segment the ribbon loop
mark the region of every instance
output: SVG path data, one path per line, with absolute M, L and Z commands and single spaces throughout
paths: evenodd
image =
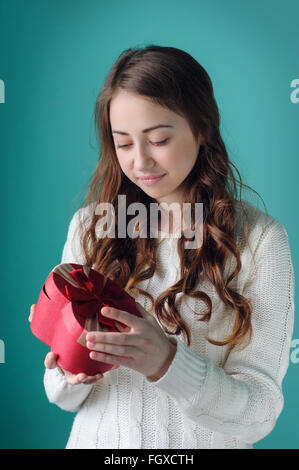
M 90 281 L 84 272 L 82 268 L 81 269 L 77 269 L 70 271 L 70 275 L 76 280 L 78 284 L 87 289 L 88 292 L 93 293 L 94 289 L 93 283 Z
M 121 308 L 121 305 L 128 305 L 132 309 L 134 299 L 130 297 L 128 293 L 114 282 L 93 270 L 82 265 L 65 264 L 56 266 L 54 274 L 63 279 L 64 283 L 57 282 L 58 287 L 60 288 L 65 296 L 72 304 L 73 312 L 82 326 L 86 320 L 91 318 L 97 314 L 99 323 L 108 326 L 114 331 L 118 331 L 113 320 L 103 316 L 101 310 L 103 306 L 108 306 L 117 308 Z M 86 275 L 87 270 L 88 276 Z

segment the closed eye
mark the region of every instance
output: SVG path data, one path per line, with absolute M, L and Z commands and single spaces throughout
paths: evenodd
M 158 142 L 150 142 L 154 145 L 158 145 L 157 146 L 165 144 L 168 140 L 169 139 L 165 139 L 165 140 Z M 117 148 L 125 148 L 130 146 L 132 144 L 128 144 L 124 145 L 118 145 Z

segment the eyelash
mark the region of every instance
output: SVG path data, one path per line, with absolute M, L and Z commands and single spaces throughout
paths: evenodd
M 152 144 L 159 146 L 164 144 L 169 140 L 167 139 L 164 140 L 159 142 L 152 142 Z M 130 144 L 125 144 L 127 145 L 120 145 L 122 146 L 118 145 L 117 147 L 118 149 L 120 148 L 124 148 L 129 147 Z

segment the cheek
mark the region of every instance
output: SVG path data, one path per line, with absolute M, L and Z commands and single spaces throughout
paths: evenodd
M 188 172 L 193 167 L 198 155 L 197 149 L 194 145 L 193 143 L 188 140 L 185 141 L 179 146 L 175 154 L 175 158 L 177 166 L 181 168 L 182 172 Z
M 118 156 L 118 161 L 121 168 L 123 172 L 127 175 L 130 173 L 128 160 L 127 160 L 124 158 L 119 158 Z
M 172 148 L 172 150 L 166 154 L 164 159 L 163 157 L 163 162 L 166 169 L 167 167 L 170 171 L 172 170 L 179 175 L 183 176 L 193 162 L 194 158 L 194 149 L 192 149 L 185 142 L 181 142 L 181 143 Z M 192 151 L 193 150 L 193 154 Z
M 158 158 L 156 158 L 156 160 L 160 165 L 163 168 L 167 171 L 171 171 L 178 167 L 182 167 L 182 152 L 180 146 L 181 145 L 172 145 L 172 146 L 159 152 Z

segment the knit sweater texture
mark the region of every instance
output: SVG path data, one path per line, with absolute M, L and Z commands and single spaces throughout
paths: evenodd
M 208 294 L 212 302 L 212 315 L 209 322 L 198 321 L 198 314 L 207 312 L 207 305 L 200 300 L 180 295 L 176 296 L 176 304 L 181 316 L 191 329 L 191 346 L 187 346 L 183 334 L 173 336 L 177 344 L 177 351 L 166 373 L 158 381 L 152 381 L 140 373 L 123 366 L 105 373 L 103 378 L 94 384 L 70 385 L 58 369 L 45 369 L 44 380 L 45 391 L 50 402 L 65 410 L 76 413 L 66 448 L 132 449 L 242 449 L 251 448 L 272 431 L 284 406 L 282 383 L 287 371 L 294 323 L 294 273 L 288 237 L 284 224 L 245 201 L 249 222 L 249 247 L 242 233 L 244 219 L 237 201 L 237 222 L 235 238 L 241 253 L 242 269 L 228 286 L 243 295 L 252 305 L 251 319 L 253 330 L 251 342 L 241 350 L 229 350 L 227 346 L 216 346 L 206 340 L 206 336 L 222 342 L 232 331 L 235 316 L 234 311 L 221 301 L 213 284 L 200 276 L 196 288 Z M 160 244 L 157 253 L 157 267 L 153 277 L 137 284 L 155 298 L 180 279 L 180 262 L 177 250 L 177 233 L 168 234 L 159 231 Z M 71 219 L 61 261 L 84 264 L 85 260 L 79 240 L 78 220 L 88 220 L 92 205 L 77 210 Z M 132 293 L 133 297 L 147 310 L 151 307 L 151 302 L 143 295 Z M 224 277 L 235 268 L 235 258 L 231 256 L 225 266 Z

